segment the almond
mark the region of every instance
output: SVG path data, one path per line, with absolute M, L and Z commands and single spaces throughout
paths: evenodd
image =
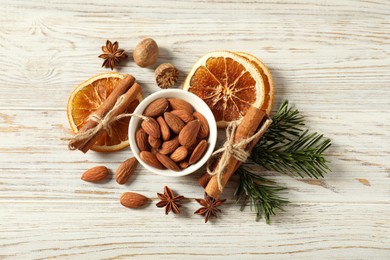
M 168 100 L 170 108 L 173 110 L 185 110 L 192 114 L 194 111 L 192 105 L 191 105 L 187 102 L 183 100 L 176 98 L 169 98 Z
M 180 145 L 178 139 L 178 137 L 177 136 L 172 139 L 168 141 L 163 142 L 159 151 L 160 153 L 165 155 L 170 154 L 176 150 L 179 146 Z
M 160 138 L 161 134 L 160 127 L 156 120 L 150 117 L 147 118 L 149 119 L 143 121 L 141 125 L 142 128 L 147 134 L 156 138 Z
M 193 114 L 194 117 L 199 120 L 200 124 L 200 129 L 197 137 L 201 139 L 206 138 L 209 134 L 209 125 L 207 119 L 200 113 L 196 111 Z
M 145 151 L 149 150 L 148 135 L 142 128 L 141 128 L 136 131 L 136 137 L 135 139 L 138 147 L 140 151 Z
M 156 156 L 156 155 L 151 152 L 147 151 L 142 151 L 140 154 L 140 158 L 146 163 L 151 166 L 158 169 L 165 169 L 165 168 L 158 160 Z
M 158 99 L 157 99 L 148 105 L 143 114 L 146 116 L 151 117 L 156 117 L 162 115 L 168 108 L 168 100 L 164 98 L 160 98 Z
M 157 119 L 158 124 L 159 123 L 161 134 L 163 140 L 166 141 L 170 139 L 170 129 L 168 125 L 166 123 L 163 117 L 161 116 L 160 115 Z
M 180 119 L 186 123 L 190 122 L 190 121 L 194 120 L 194 116 L 192 114 L 185 110 L 175 110 L 171 111 L 171 113 L 179 117 Z
M 120 203 L 124 206 L 128 208 L 132 208 L 133 209 L 141 207 L 147 204 L 149 200 L 148 198 L 143 195 L 133 192 L 126 192 L 122 194 L 120 198 Z
M 166 112 L 165 111 L 164 116 L 165 121 L 169 127 L 174 133 L 178 134 L 185 125 L 185 124 L 179 117 L 175 115 L 170 112 Z
M 170 158 L 175 162 L 179 162 L 183 160 L 187 157 L 188 153 L 188 151 L 186 147 L 182 146 L 179 146 L 170 156 Z
M 123 162 L 118 168 L 115 174 L 115 178 L 117 183 L 121 185 L 125 184 L 131 176 L 133 173 L 135 169 L 138 164 L 138 161 L 135 159 L 137 158 L 132 157 Z
M 148 137 L 148 142 L 152 148 L 158 149 L 160 146 L 162 142 L 160 138 L 155 138 L 151 136 Z
M 167 168 L 174 171 L 180 171 L 180 169 L 175 162 L 168 157 L 168 156 L 158 153 L 156 155 L 157 158 L 161 163 L 163 165 Z
M 179 143 L 184 146 L 189 147 L 195 143 L 196 142 L 196 138 L 198 134 L 200 128 L 200 124 L 198 120 L 194 120 L 190 122 L 180 131 L 180 132 L 178 136 Z
M 88 182 L 98 182 L 104 180 L 109 174 L 109 170 L 104 166 L 97 166 L 90 169 L 83 173 L 83 174 L 81 177 L 82 180 Z
M 190 146 L 186 146 L 187 149 L 189 154 L 191 154 L 193 152 L 197 145 L 199 140 L 198 139 Z
M 184 169 L 188 167 L 189 166 L 189 162 L 187 161 L 183 161 L 179 163 L 179 167 L 182 169 Z
M 191 165 L 199 161 L 200 158 L 202 157 L 206 150 L 208 146 L 208 144 L 206 140 L 201 140 L 192 153 L 189 160 L 189 164 Z

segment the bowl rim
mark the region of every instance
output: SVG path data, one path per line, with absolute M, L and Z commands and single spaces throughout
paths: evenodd
M 198 106 L 201 106 L 202 113 L 208 121 L 210 130 L 208 139 L 207 140 L 209 144 L 205 153 L 201 159 L 196 163 L 178 172 L 167 169 L 161 170 L 153 167 L 142 161 L 139 155 L 140 152 L 135 140 L 135 133 L 141 123 L 141 118 L 134 116 L 130 119 L 128 130 L 128 137 L 130 145 L 130 149 L 132 153 L 136 158 L 140 164 L 148 170 L 159 175 L 174 177 L 186 176 L 194 172 L 203 166 L 209 158 L 214 150 L 217 139 L 217 125 L 212 111 L 204 101 L 193 93 L 180 89 L 168 89 L 164 90 L 160 90 L 143 99 L 133 112 L 135 114 L 143 114 L 143 112 L 151 102 L 159 98 L 179 98 L 191 104 L 196 112 L 200 110 Z

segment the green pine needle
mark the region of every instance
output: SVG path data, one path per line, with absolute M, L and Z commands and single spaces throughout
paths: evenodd
M 296 174 L 302 177 L 320 178 L 330 170 L 323 154 L 331 145 L 330 139 L 326 138 L 319 134 L 315 133 L 309 133 L 308 129 L 303 129 L 304 124 L 304 120 L 297 109 L 289 106 L 286 100 L 273 118 L 273 123 L 266 132 L 261 140 L 252 151 L 250 158 L 256 163 L 269 170 L 277 171 L 283 173 L 291 173 Z
M 280 107 L 276 114 L 272 117 L 273 122 L 260 141 L 251 152 L 250 157 L 252 161 L 266 169 L 288 174 L 296 174 L 302 177 L 319 178 L 324 176 L 324 174 L 330 171 L 324 152 L 331 146 L 331 140 L 316 133 L 311 133 L 306 129 L 304 129 L 304 118 L 295 107 L 290 107 L 287 100 Z M 240 182 L 235 193 L 237 201 L 241 203 L 243 209 L 248 201 L 257 214 L 256 220 L 263 216 L 266 222 L 269 223 L 270 217 L 275 214 L 276 209 L 282 210 L 284 205 L 288 203 L 288 201 L 280 197 L 279 193 L 286 189 L 279 186 L 274 182 L 266 179 L 255 173 L 250 172 L 241 166 L 237 171 L 240 176 Z
M 267 224 L 269 224 L 271 215 L 275 215 L 275 209 L 283 210 L 283 206 L 289 202 L 280 196 L 280 195 L 286 188 L 279 186 L 274 182 L 251 172 L 244 168 L 245 167 L 240 167 L 237 171 L 240 177 L 240 182 L 235 192 L 235 196 L 237 200 L 237 202 L 241 203 L 241 210 L 243 210 L 249 201 L 250 208 L 255 210 L 256 214 L 256 222 L 263 216 Z

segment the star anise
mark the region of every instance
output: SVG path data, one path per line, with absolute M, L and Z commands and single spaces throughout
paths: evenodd
M 204 199 L 196 199 L 196 201 L 203 206 L 193 213 L 195 214 L 202 215 L 206 216 L 205 217 L 205 223 L 207 223 L 210 217 L 214 217 L 217 218 L 217 214 L 222 212 L 221 211 L 221 210 L 216 207 L 220 206 L 226 199 L 221 200 L 217 200 L 211 197 L 206 193 L 204 195 Z
M 172 191 L 169 187 L 165 186 L 164 189 L 164 194 L 158 193 L 157 192 L 158 197 L 161 201 L 156 204 L 157 207 L 165 207 L 165 213 L 166 215 L 172 210 L 173 213 L 176 214 L 180 213 L 179 207 L 181 207 L 181 205 L 179 203 L 180 200 L 184 199 L 184 196 L 174 196 L 173 192 Z
M 109 67 L 113 70 L 116 64 L 119 64 L 120 60 L 123 59 L 127 58 L 127 55 L 123 49 L 118 49 L 119 45 L 117 41 L 115 41 L 112 45 L 112 41 L 107 40 L 105 46 L 102 46 L 102 51 L 104 52 L 97 57 L 104 59 L 105 59 L 102 65 L 102 66 Z

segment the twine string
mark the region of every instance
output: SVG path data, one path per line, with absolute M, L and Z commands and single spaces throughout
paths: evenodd
M 88 120 L 92 120 L 98 124 L 94 127 L 89 129 L 83 132 L 79 132 L 74 136 L 72 140 L 67 147 L 71 150 L 75 150 L 79 147 L 84 147 L 96 134 L 102 130 L 106 131 L 108 135 L 112 135 L 112 123 L 123 118 L 135 116 L 140 118 L 144 120 L 148 120 L 148 117 L 142 115 L 131 113 L 120 114 L 116 116 L 112 116 L 119 110 L 121 106 L 125 101 L 125 94 L 122 94 L 117 100 L 115 104 L 111 110 L 103 117 L 101 117 L 95 113 L 93 113 L 89 116 Z M 73 141 L 79 143 L 78 147 L 72 145 Z
M 272 121 L 269 117 L 259 130 L 251 136 L 243 139 L 236 143 L 234 143 L 234 139 L 238 125 L 239 125 L 239 121 L 232 121 L 226 129 L 226 140 L 223 146 L 219 149 L 213 152 L 210 158 L 207 163 L 207 172 L 212 176 L 216 175 L 219 190 L 222 191 L 223 187 L 222 182 L 222 175 L 226 172 L 231 156 L 241 162 L 245 162 L 251 153 L 245 150 L 246 146 L 254 140 L 264 134 L 265 130 L 268 128 Z M 213 171 L 210 168 L 211 162 L 215 160 L 217 154 L 222 154 L 216 167 Z

